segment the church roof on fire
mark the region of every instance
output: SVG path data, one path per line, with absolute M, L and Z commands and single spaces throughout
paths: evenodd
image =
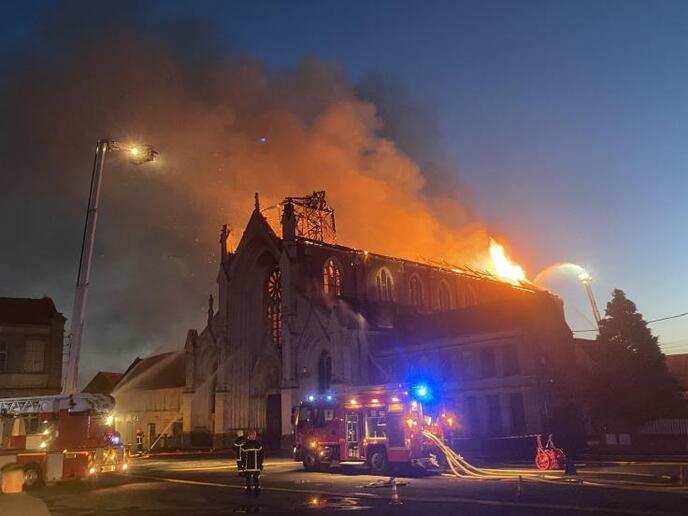
M 395 257 L 347 246 L 322 242 L 301 237 L 296 237 L 297 241 L 305 246 L 317 246 L 323 248 L 328 248 L 334 251 L 343 252 L 354 255 L 359 256 L 363 259 L 375 259 L 387 262 L 395 262 L 401 265 L 418 267 L 435 270 L 440 272 L 449 273 L 477 280 L 489 281 L 498 285 L 529 292 L 546 292 L 533 284 L 528 283 L 514 284 L 503 281 L 486 271 L 475 270 L 468 267 L 451 264 L 443 260 L 438 261 L 421 259 L 417 261 L 403 258 Z

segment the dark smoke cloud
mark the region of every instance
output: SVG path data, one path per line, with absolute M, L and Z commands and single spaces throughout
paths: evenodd
M 227 222 L 240 231 L 251 211 L 254 191 L 258 191 L 265 206 L 284 198 L 326 188 L 330 203 L 337 209 L 340 243 L 415 259 L 420 254 L 473 264 L 484 256 L 487 235 L 472 214 L 471 204 L 435 136 L 428 139 L 434 125 L 422 109 L 372 80 L 357 89 L 336 65 L 306 58 L 292 71 L 276 73 L 250 58 L 224 54 L 210 23 L 185 21 L 145 31 L 132 22 L 131 8 L 121 8 L 114 22 L 96 23 L 94 13 L 80 4 L 78 9 L 60 9 L 40 31 L 38 41 L 0 85 L 0 187 L 3 195 L 0 210 L 0 295 L 53 297 L 67 317 L 70 310 L 95 140 L 105 136 L 153 143 L 161 152 L 159 163 L 135 168 L 113 154 L 107 159 L 82 361 L 82 381 L 97 370 L 122 370 L 136 355 L 182 347 L 186 328 L 203 326 L 209 294 L 215 287 L 219 226 Z

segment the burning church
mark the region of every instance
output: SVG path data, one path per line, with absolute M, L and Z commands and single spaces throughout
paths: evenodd
M 359 386 L 405 382 L 410 378 L 425 377 L 434 382 L 445 404 L 458 415 L 458 438 L 473 439 L 530 434 L 569 425 L 575 403 L 566 387 L 566 373 L 575 361 L 572 334 L 564 319 L 562 301 L 524 281 L 506 282 L 493 275 L 440 262 L 411 261 L 348 247 L 337 243 L 334 210 L 327 205 L 323 191 L 310 196 L 286 199 L 277 206 L 262 210 L 256 194 L 255 208 L 236 248 L 230 249 L 227 225 L 220 233 L 217 310 L 211 298 L 207 326 L 201 331 L 189 330 L 186 339 L 186 385 L 183 397 L 183 429 L 186 446 L 207 445 L 228 446 L 238 428 L 258 428 L 268 448 L 291 447 L 291 408 L 311 393 L 342 393 Z

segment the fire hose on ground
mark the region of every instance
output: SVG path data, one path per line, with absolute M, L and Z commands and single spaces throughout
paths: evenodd
M 594 487 L 607 487 L 640 490 L 653 490 L 687 492 L 688 486 L 679 484 L 659 484 L 655 482 L 644 482 L 624 480 L 590 480 L 566 477 L 562 474 L 551 473 L 545 474 L 535 470 L 523 468 L 506 468 L 502 469 L 480 468 L 471 464 L 449 447 L 436 435 L 428 431 L 423 431 L 423 436 L 432 441 L 444 455 L 450 470 L 456 478 L 468 480 L 510 480 L 543 482 L 547 483 L 584 485 Z
M 539 478 L 543 476 L 541 473 L 528 469 L 499 469 L 479 468 L 466 461 L 461 455 L 456 453 L 450 448 L 436 435 L 428 431 L 423 431 L 423 436 L 431 440 L 444 455 L 451 470 L 456 477 L 473 479 L 488 478 L 492 479 L 507 478 L 512 479 L 520 477 L 532 477 Z

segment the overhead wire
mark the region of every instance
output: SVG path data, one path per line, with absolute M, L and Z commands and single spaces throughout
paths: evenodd
M 683 317 L 688 316 L 688 312 L 684 312 L 679 314 L 668 316 L 646 321 L 646 324 L 651 324 L 664 321 Z M 584 330 L 572 330 L 572 333 L 577 333 L 596 332 L 600 330 L 596 329 L 586 329 Z

